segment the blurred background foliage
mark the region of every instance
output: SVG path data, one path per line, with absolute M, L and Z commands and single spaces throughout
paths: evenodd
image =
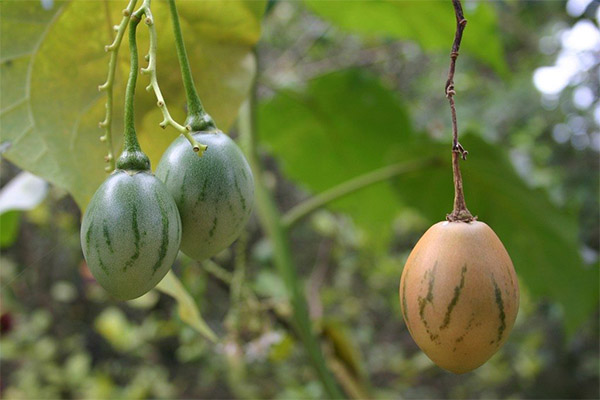
M 459 377 L 436 368 L 416 347 L 402 322 L 397 296 L 398 279 L 409 251 L 427 227 L 450 211 L 453 193 L 449 160 L 449 109 L 443 93 L 454 23 L 450 1 L 268 2 L 257 49 L 258 138 L 261 158 L 268 171 L 265 178 L 283 212 L 309 197 L 356 176 L 395 163 L 434 160 L 411 172 L 352 194 L 298 223 L 290 233 L 295 260 L 305 284 L 308 306 L 331 371 L 349 396 L 362 398 L 599 398 L 599 318 L 598 301 L 600 102 L 600 40 L 598 3 L 585 0 L 562 2 L 465 2 L 468 24 L 455 78 L 461 143 L 471 152 L 463 167 L 468 208 L 495 229 L 512 255 L 521 282 L 522 298 L 518 320 L 507 344 L 485 366 Z M 3 398 L 322 398 L 326 396 L 293 329 L 287 290 L 273 266 L 273 249 L 254 217 L 236 245 L 202 264 L 180 257 L 173 268 L 209 325 L 222 339 L 215 347 L 181 319 L 174 299 L 155 290 L 135 301 L 121 303 L 108 298 L 87 270 L 79 245 L 80 212 L 62 180 L 51 186 L 14 166 L 28 167 L 26 153 L 11 154 L 10 147 L 2 161 L 0 203 L 1 286 L 0 389 Z M 207 61 L 196 70 L 200 92 L 224 129 L 229 126 L 254 69 L 246 56 L 258 36 L 255 21 L 262 11 L 236 3 L 236 17 L 197 22 L 187 30 L 210 37 L 198 46 L 215 57 L 230 50 L 232 68 L 203 74 Z M 159 121 L 149 95 L 141 104 L 143 127 L 155 126 Z M 11 137 L 11 109 L 2 106 L 2 151 Z M 164 92 L 174 98 L 175 115 L 183 115 L 183 93 L 171 82 Z M 210 24 L 227 26 L 234 19 L 246 26 L 224 37 Z M 146 137 L 141 144 L 155 153 L 169 141 L 163 137 L 155 143 Z M 228 94 L 215 94 L 211 80 L 222 79 Z M 86 148 L 98 146 L 95 133 L 86 135 Z M 30 4 L 53 8 L 53 1 Z M 4 77 L 1 90 L 12 88 Z M 214 42 L 230 43 L 223 51 Z M 9 67 L 3 54 L 3 75 Z M 102 80 L 104 58 L 97 75 Z

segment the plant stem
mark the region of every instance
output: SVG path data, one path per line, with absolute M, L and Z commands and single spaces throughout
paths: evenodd
M 186 122 L 190 127 L 192 131 L 203 131 L 216 128 L 214 121 L 205 111 L 195 86 L 192 75 L 180 25 L 180 22 L 175 0 L 168 0 L 173 27 L 176 48 L 184 87 L 185 88 L 188 108 L 188 118 Z
M 135 86 L 136 87 L 138 71 L 138 56 L 136 36 L 137 25 L 139 24 L 140 20 L 135 14 L 130 18 L 129 37 L 130 65 L 130 71 L 125 94 L 124 121 L 124 152 L 139 152 L 141 149 L 137 138 L 135 129 L 134 106 Z
M 458 141 L 458 132 L 456 112 L 454 97 L 456 93 L 454 83 L 455 64 L 459 54 L 459 50 L 463 34 L 467 21 L 464 16 L 460 0 L 452 0 L 454 8 L 457 25 L 454 39 L 450 56 L 450 64 L 447 81 L 445 87 L 445 94 L 449 101 L 451 111 L 453 139 L 452 150 L 452 155 L 453 177 L 455 191 L 454 206 L 452 213 L 447 215 L 446 219 L 451 222 L 456 221 L 469 222 L 475 219 L 466 207 L 461 174 L 459 164 L 459 156 L 465 161 L 468 153 Z
M 434 160 L 419 160 L 399 163 L 387 166 L 364 174 L 344 182 L 313 197 L 295 206 L 284 215 L 282 219 L 283 225 L 287 228 L 291 227 L 308 215 L 331 202 L 359 190 L 379 182 L 384 181 L 399 175 L 416 170 L 432 162 Z
M 101 91 L 105 90 L 107 93 L 106 112 L 105 119 L 98 125 L 106 130 L 104 135 L 100 137 L 100 140 L 107 143 L 108 153 L 104 160 L 109 164 L 105 169 L 108 172 L 114 170 L 115 166 L 112 138 L 112 120 L 114 79 L 118 56 L 118 54 L 124 33 L 126 29 L 137 0 L 130 0 L 127 8 L 123 10 L 123 17 L 120 23 L 116 28 L 116 35 L 112 43 L 104 48 L 111 53 L 109 64 L 107 81 L 97 88 Z
M 118 169 L 130 171 L 145 171 L 150 170 L 150 161 L 146 154 L 144 154 L 140 147 L 135 130 L 135 120 L 134 105 L 135 89 L 137 81 L 138 69 L 138 56 L 136 36 L 137 26 L 140 21 L 139 16 L 134 13 L 130 19 L 129 26 L 130 72 L 126 88 L 124 114 L 124 142 L 123 151 L 115 164 Z
M 313 332 L 302 284 L 298 276 L 292 257 L 289 239 L 273 197 L 264 183 L 262 166 L 256 153 L 256 145 L 254 136 L 255 128 L 254 114 L 256 89 L 254 83 L 249 99 L 242 109 L 239 122 L 240 135 L 244 142 L 244 148 L 255 178 L 255 195 L 257 211 L 261 224 L 272 244 L 274 249 L 274 262 L 277 269 L 284 282 L 293 307 L 293 325 L 308 354 L 309 358 L 319 377 L 329 398 L 342 398 L 343 396 L 327 366 L 318 341 Z
M 147 91 L 153 90 L 157 99 L 157 106 L 160 108 L 163 115 L 163 121 L 158 125 L 164 129 L 168 125 L 174 127 L 177 131 L 185 136 L 192 146 L 193 150 L 201 156 L 207 147 L 197 142 L 191 134 L 191 127 L 182 125 L 176 122 L 171 116 L 158 83 L 157 76 L 156 58 L 157 50 L 157 34 L 150 6 L 151 0 L 144 0 L 143 4 L 134 14 L 140 17 L 146 15 L 145 22 L 149 30 L 150 45 L 147 57 L 148 63 L 148 67 L 140 69 L 142 74 L 146 74 L 150 76 L 150 83 L 146 88 Z

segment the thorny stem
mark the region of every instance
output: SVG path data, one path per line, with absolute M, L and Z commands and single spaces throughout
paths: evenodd
M 180 25 L 179 17 L 176 5 L 174 0 L 168 0 L 173 27 L 176 48 L 180 66 L 183 83 L 185 89 L 188 109 L 188 118 L 186 122 L 190 126 L 192 131 L 203 131 L 217 128 L 213 120 L 205 111 L 195 86 L 192 75 Z
M 109 61 L 108 76 L 106 81 L 97 88 L 101 91 L 107 91 L 106 114 L 105 119 L 99 123 L 99 126 L 105 130 L 104 135 L 100 137 L 100 140 L 107 143 L 108 153 L 104 158 L 108 165 L 105 169 L 108 173 L 115 169 L 115 164 L 112 140 L 112 121 L 113 99 L 113 90 L 115 73 L 120 45 L 132 12 L 138 0 L 130 0 L 127 8 L 123 10 L 123 17 L 119 25 L 115 26 L 116 35 L 112 43 L 105 47 L 105 51 L 112 53 Z
M 145 17 L 144 21 L 149 30 L 150 44 L 148 54 L 146 58 L 148 62 L 148 66 L 141 69 L 141 73 L 149 75 L 150 79 L 150 83 L 146 88 L 147 91 L 153 90 L 157 99 L 157 106 L 161 109 L 164 119 L 159 125 L 164 129 L 167 125 L 171 125 L 179 132 L 185 136 L 192 146 L 193 150 L 201 156 L 207 147 L 197 142 L 190 133 L 192 127 L 180 125 L 172 118 L 169 112 L 158 83 L 156 69 L 157 39 L 157 34 L 150 6 L 151 0 L 145 0 L 139 9 L 135 11 L 134 15 L 140 18 L 144 15 Z
M 462 37 L 467 21 L 464 16 L 460 0 L 452 0 L 456 18 L 457 26 L 450 56 L 450 64 L 447 81 L 445 87 L 445 94 L 448 99 L 450 106 L 452 122 L 452 131 L 453 135 L 452 154 L 453 176 L 455 192 L 454 205 L 452 213 L 447 215 L 446 219 L 451 222 L 456 221 L 469 222 L 475 219 L 467 208 L 465 203 L 463 187 L 459 164 L 459 157 L 465 160 L 468 153 L 458 141 L 458 132 L 456 112 L 454 97 L 455 93 L 454 81 L 455 65 L 459 54 L 459 50 Z

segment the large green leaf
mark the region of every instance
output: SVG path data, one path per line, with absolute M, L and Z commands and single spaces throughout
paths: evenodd
M 105 146 L 97 140 L 102 133 L 97 123 L 103 119 L 105 95 L 97 91 L 97 86 L 105 81 L 109 56 L 102 49 L 112 41 L 110 25 L 118 22 L 127 1 L 55 1 L 48 11 L 37 1 L 4 1 L 0 4 L 1 104 L 0 121 L 2 142 L 11 144 L 5 156 L 20 167 L 30 171 L 69 191 L 83 209 L 100 183 L 105 179 L 104 164 Z M 251 50 L 260 36 L 260 20 L 266 3 L 262 1 L 245 1 L 209 2 L 180 2 L 179 9 L 190 60 L 199 91 L 207 110 L 225 131 L 234 120 L 240 104 L 247 95 L 255 69 L 255 63 Z M 158 56 L 158 76 L 164 96 L 175 119 L 183 123 L 185 103 L 166 2 L 157 2 L 152 5 L 159 37 Z M 136 118 L 141 144 L 155 165 L 162 152 L 176 135 L 170 127 L 163 132 L 157 125 L 162 120 L 153 94 L 142 90 L 148 82 L 147 77 L 140 77 L 136 102 Z M 120 56 L 115 91 L 115 150 L 121 147 L 123 88 L 128 66 L 128 53 L 125 39 Z M 141 24 L 138 30 L 140 53 L 144 55 L 148 42 L 146 28 Z
M 449 146 L 428 140 L 426 136 L 413 134 L 401 103 L 374 78 L 361 71 L 353 70 L 326 75 L 309 82 L 305 90 L 284 90 L 260 107 L 258 121 L 261 140 L 271 149 L 287 177 L 313 192 L 319 192 L 352 177 L 395 162 L 438 156 L 444 161 L 404 175 L 399 178 L 363 189 L 331 205 L 334 209 L 346 211 L 360 224 L 376 231 L 379 239 L 390 231 L 391 221 L 401 207 L 407 205 L 419 211 L 432 223 L 443 220 L 452 207 L 453 193 Z M 575 216 L 554 206 L 543 192 L 529 188 L 515 172 L 503 149 L 486 143 L 477 136 L 469 135 L 460 140 L 471 153 L 468 161 L 462 163 L 467 201 L 471 210 L 492 227 L 503 241 L 513 259 L 520 278 L 534 296 L 551 298 L 563 304 L 568 328 L 573 329 L 588 316 L 598 301 L 598 267 L 585 268 L 579 253 L 578 233 Z
M 358 175 L 386 165 L 392 162 L 401 144 L 398 139 L 412 135 L 408 117 L 393 93 L 382 86 L 370 75 L 359 69 L 332 74 L 310 82 L 305 91 L 284 90 L 260 109 L 259 118 L 260 135 L 277 156 L 286 175 L 313 192 L 322 191 Z M 392 219 L 399 206 L 395 192 L 389 183 L 384 182 L 361 191 L 350 199 L 343 199 L 336 202 L 336 208 L 349 212 L 363 225 L 377 230 Z
M 449 52 L 456 27 L 454 12 L 451 1 L 410 0 L 336 1 L 305 0 L 305 4 L 317 14 L 346 30 L 369 36 L 379 36 L 415 40 L 423 49 L 435 51 L 442 50 Z M 491 66 L 500 74 L 505 74 L 507 70 L 501 41 L 498 32 L 496 17 L 493 7 L 488 1 L 464 4 L 465 16 L 468 21 L 461 48 L 465 54 L 474 57 Z

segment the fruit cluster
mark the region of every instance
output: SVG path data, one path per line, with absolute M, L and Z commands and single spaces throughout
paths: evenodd
M 143 153 L 134 156 L 124 153 L 117 164 L 117 168 L 96 191 L 83 217 L 81 229 L 81 242 L 84 256 L 92 273 L 99 283 L 114 297 L 123 300 L 139 297 L 157 285 L 171 268 L 179 249 L 189 257 L 200 260 L 213 256 L 230 245 L 241 233 L 252 211 L 254 189 L 252 172 L 240 149 L 228 136 L 219 131 L 194 133 L 194 138 L 209 147 L 200 158 L 183 137 L 176 139 L 166 151 L 158 164 L 156 176 L 151 173 L 149 161 Z

